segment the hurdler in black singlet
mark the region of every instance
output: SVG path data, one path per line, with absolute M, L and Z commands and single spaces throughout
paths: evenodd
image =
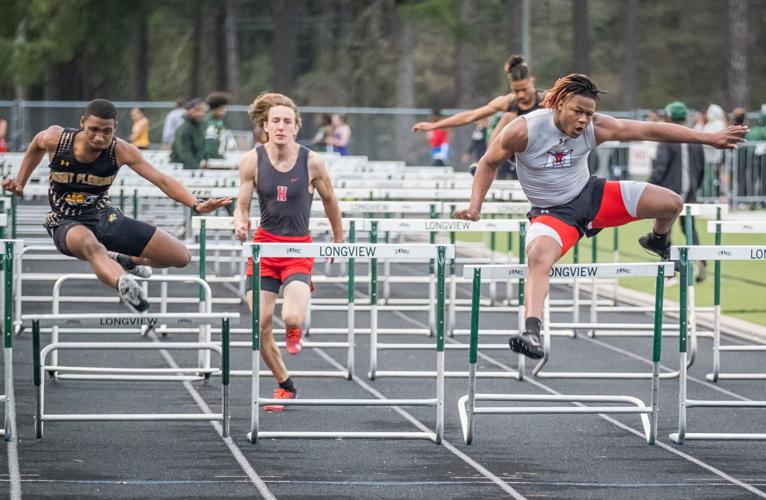
M 518 116 L 524 115 L 540 108 L 545 93 L 538 91 L 536 93 L 536 99 L 532 106 L 528 108 L 524 109 L 520 108 L 518 100 L 514 98 L 511 102 L 506 110 L 506 112 L 514 113 Z
M 68 231 L 74 226 L 82 225 L 94 233 L 98 241 L 108 249 L 131 256 L 140 256 L 157 230 L 154 226 L 126 217 L 115 207 L 110 204 L 108 192 L 120 167 L 115 157 L 116 139 L 91 163 L 80 163 L 74 156 L 75 135 L 81 130 L 68 128 L 63 131 L 49 167 L 49 201 L 52 211 L 47 214 L 44 224 L 59 251 L 66 255 L 72 255 L 66 241 Z
M 304 236 L 309 234 L 309 220 L 313 194 L 309 189 L 310 180 L 308 163 L 309 149 L 300 146 L 297 159 L 293 167 L 289 171 L 283 172 L 276 169 L 272 164 L 264 146 L 259 146 L 256 150 L 258 155 L 257 190 L 260 212 L 260 227 L 272 234 L 283 236 Z
M 45 225 L 50 228 L 59 225 L 63 219 L 88 220 L 98 219 L 99 211 L 110 207 L 108 190 L 113 182 L 120 167 L 117 163 L 115 156 L 116 139 L 91 163 L 82 163 L 75 159 L 74 152 L 75 135 L 81 130 L 66 128 L 62 133 L 50 165 L 48 198 L 52 211 L 47 215 Z

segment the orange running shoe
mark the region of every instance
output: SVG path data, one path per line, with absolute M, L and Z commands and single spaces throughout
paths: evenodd
M 302 331 L 300 327 L 294 327 L 286 330 L 286 351 L 292 355 L 297 355 L 301 351 L 303 344 Z
M 296 393 L 291 391 L 286 390 L 278 387 L 274 390 L 273 395 L 273 399 L 296 399 Z M 274 412 L 280 412 L 285 409 L 285 405 L 273 404 L 268 405 L 264 405 L 263 408 L 265 411 Z

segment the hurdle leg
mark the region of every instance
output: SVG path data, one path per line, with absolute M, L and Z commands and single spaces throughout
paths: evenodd
M 470 445 L 473 439 L 474 430 L 476 383 L 476 370 L 478 355 L 478 336 L 479 324 L 480 304 L 481 268 L 475 268 L 473 276 L 471 310 L 470 340 L 469 353 L 469 365 L 468 392 L 467 396 L 461 397 L 458 402 L 458 406 L 464 442 Z
M 664 265 L 659 265 L 656 283 L 654 321 L 653 348 L 652 360 L 653 362 L 651 391 L 651 406 L 652 410 L 651 415 L 650 429 L 647 438 L 647 444 L 653 444 L 656 442 L 658 418 L 659 398 L 659 390 L 661 350 L 663 313 L 664 289 Z
M 253 245 L 252 250 L 253 270 L 251 278 L 252 288 L 252 307 L 251 330 L 252 343 L 251 362 L 251 401 L 250 408 L 251 412 L 250 431 L 247 436 L 248 440 L 254 444 L 257 442 L 259 423 L 259 398 L 260 376 L 260 260 L 260 245 Z
M 221 327 L 222 333 L 222 354 L 221 366 L 222 376 L 222 437 L 227 438 L 230 436 L 229 396 L 230 370 L 230 328 L 228 319 L 223 319 Z
M 436 397 L 437 401 L 436 408 L 436 425 L 434 442 L 438 444 L 442 443 L 444 428 L 444 404 L 445 382 L 445 349 L 444 345 L 445 337 L 445 269 L 446 265 L 445 258 L 445 246 L 438 246 L 437 269 L 437 301 L 436 346 L 436 363 L 437 367 L 436 374 Z
M 680 250 L 680 287 L 679 296 L 680 305 L 679 320 L 679 350 L 680 354 L 679 367 L 679 387 L 678 410 L 678 429 L 677 433 L 673 433 L 669 436 L 671 440 L 678 444 L 683 444 L 685 437 L 687 425 L 686 418 L 687 388 L 687 322 L 688 306 L 687 297 L 688 263 L 688 248 L 682 247 Z
M 43 437 L 43 424 L 42 420 L 43 406 L 43 395 L 42 380 L 43 376 L 42 369 L 42 365 L 40 357 L 40 327 L 38 321 L 34 321 L 32 329 L 33 339 L 33 362 L 35 394 L 35 434 L 38 439 Z

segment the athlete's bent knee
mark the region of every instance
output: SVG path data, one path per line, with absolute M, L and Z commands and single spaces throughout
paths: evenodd
M 192 257 L 190 252 L 185 248 L 181 249 L 176 254 L 171 257 L 169 264 L 171 267 L 182 268 L 188 266 L 191 262 Z
M 282 319 L 287 329 L 292 328 L 300 327 L 303 323 L 306 317 L 295 313 L 290 312 L 283 314 Z
M 548 270 L 551 266 L 554 260 L 548 251 L 540 245 L 533 244 L 528 249 L 527 261 L 529 269 L 535 271 Z

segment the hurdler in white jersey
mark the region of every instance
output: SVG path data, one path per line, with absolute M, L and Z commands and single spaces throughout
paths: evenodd
M 669 230 L 684 205 L 682 199 L 672 191 L 658 186 L 629 181 L 611 181 L 589 176 L 587 161 L 589 152 L 605 141 L 650 141 L 706 144 L 723 149 L 731 149 L 741 142 L 748 129 L 741 126 L 733 126 L 713 134 L 696 131 L 673 124 L 619 120 L 595 112 L 600 91 L 586 75 L 572 74 L 558 80 L 546 94 L 542 109 L 518 118 L 505 127 L 480 161 L 474 178 L 470 207 L 456 212 L 455 217 L 478 221 L 483 201 L 491 185 L 498 167 L 515 153 L 520 184 L 533 206 L 528 215 L 531 223 L 527 235 L 528 278 L 525 299 L 525 331 L 508 339 L 511 349 L 536 359 L 542 358 L 544 353 L 540 339 L 542 308 L 549 289 L 549 270 L 584 235 L 591 235 L 602 228 L 618 226 L 639 219 L 655 219 L 653 231 L 639 239 L 641 246 L 667 260 L 670 247 Z

